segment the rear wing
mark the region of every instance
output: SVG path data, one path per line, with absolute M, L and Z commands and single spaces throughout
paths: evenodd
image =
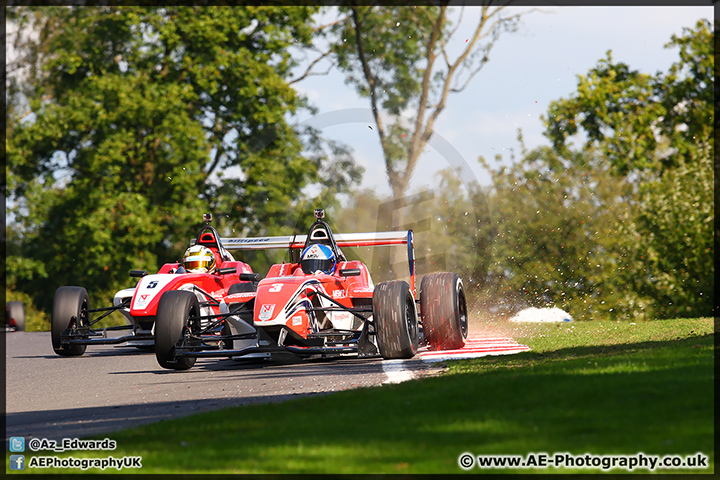
M 412 230 L 405 231 L 394 231 L 358 233 L 334 234 L 334 240 L 338 247 L 367 247 L 401 245 L 407 245 L 410 280 L 410 285 L 414 295 L 416 293 L 415 284 L 415 260 L 413 234 Z M 221 243 L 226 250 L 255 250 L 288 248 L 292 250 L 304 248 L 308 235 L 292 235 L 290 236 L 256 237 L 234 238 L 221 238 Z

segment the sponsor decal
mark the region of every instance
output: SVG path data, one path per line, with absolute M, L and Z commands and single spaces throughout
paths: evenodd
M 260 312 L 258 316 L 258 319 L 263 321 L 268 320 L 272 317 L 275 306 L 275 304 L 267 304 L 261 306 Z
M 303 258 L 306 259 L 324 259 L 325 257 L 320 247 L 316 244 L 311 246 L 309 250 L 304 254 Z
M 266 243 L 272 240 L 270 238 L 230 238 L 226 239 L 223 239 L 223 243 L 232 244 L 251 244 Z
M 302 316 L 299 315 L 297 316 L 292 317 L 292 325 L 295 326 L 301 326 L 303 322 L 303 320 Z
M 150 295 L 145 294 L 143 295 L 138 295 L 136 299 L 133 307 L 136 309 L 142 309 L 146 307 L 149 302 L 149 299 Z
M 145 309 L 153 298 L 162 293 L 167 284 L 177 277 L 172 274 L 155 274 L 155 275 L 143 277 L 137 287 L 134 300 L 131 308 L 140 310 Z
M 225 297 L 225 300 L 246 300 L 255 296 L 257 294 L 254 292 L 237 292 L 239 293 L 234 293 Z
M 343 322 L 343 323 L 347 322 L 352 323 L 353 315 L 349 312 L 333 312 L 332 319 L 333 323 L 338 322 Z M 346 326 L 334 325 L 335 328 L 351 328 Z
M 332 297 L 335 299 L 346 298 L 347 295 L 345 290 L 334 290 L 332 293 Z
M 375 288 L 369 287 L 366 288 L 358 288 L 354 289 L 354 292 L 357 293 L 373 293 Z

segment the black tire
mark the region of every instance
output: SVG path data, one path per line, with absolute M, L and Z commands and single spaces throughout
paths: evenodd
M 23 303 L 20 301 L 11 301 L 6 303 L 6 325 L 11 327 L 15 327 L 15 331 L 23 331 L 25 328 L 25 315 Z
M 53 305 L 53 311 L 51 321 L 51 334 L 53 349 L 58 355 L 65 356 L 79 356 L 83 355 L 86 349 L 86 345 L 68 345 L 62 343 L 62 334 L 71 327 L 81 332 L 88 330 L 90 321 L 89 308 L 89 298 L 86 289 L 82 287 L 72 286 L 63 286 L 58 288 L 55 294 Z
M 386 359 L 401 358 L 411 358 L 416 354 L 418 347 L 418 322 L 414 299 L 407 282 L 401 281 L 382 282 L 375 288 L 372 301 L 373 309 L 373 322 L 378 346 L 381 356 Z
M 468 332 L 468 322 L 466 301 L 462 281 L 458 274 L 445 272 L 426 275 L 421 282 L 420 295 L 420 302 L 421 318 L 424 336 L 426 342 L 432 350 L 451 350 L 463 348 Z
M 196 329 L 197 322 L 190 323 L 189 318 L 200 316 L 200 307 L 196 296 L 192 292 L 184 291 L 168 291 L 162 295 L 158 304 L 154 336 L 156 357 L 159 364 L 165 369 L 184 370 L 190 369 L 196 362 L 196 358 L 175 358 L 175 347 L 179 344 L 186 344 L 186 337 L 191 331 Z

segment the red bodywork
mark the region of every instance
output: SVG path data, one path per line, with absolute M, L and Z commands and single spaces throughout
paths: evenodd
M 159 357 L 164 368 L 186 369 L 194 363 L 185 359 L 218 357 L 245 358 L 270 355 L 274 352 L 288 352 L 302 356 L 352 354 L 363 356 L 376 355 L 375 334 L 372 324 L 375 288 L 366 265 L 358 260 L 348 261 L 340 248 L 394 245 L 407 245 L 410 278 L 409 287 L 411 305 L 406 322 L 417 322 L 414 306 L 415 294 L 414 250 L 412 231 L 355 233 L 334 235 L 329 227 L 316 212 L 317 221 L 311 226 L 308 234 L 272 237 L 220 238 L 223 248 L 233 250 L 288 249 L 290 262 L 272 265 L 266 277 L 258 282 L 256 290 L 227 294 L 213 284 L 206 293 L 216 298 L 224 295 L 218 307 L 219 315 L 201 314 L 200 321 L 204 328 L 191 327 L 191 334 L 181 336 L 175 345 L 168 344 Z M 324 245 L 327 256 L 322 260 L 334 262 L 328 265 L 311 262 L 318 257 L 308 257 L 303 262 L 301 251 L 309 252 L 317 244 Z M 171 330 L 163 325 L 163 335 Z M 220 295 L 211 292 L 217 287 Z M 153 308 L 150 303 L 142 308 Z
M 360 322 L 352 322 L 352 314 L 345 312 L 316 312 L 316 318 L 308 314 L 308 307 L 332 306 L 333 302 L 348 309 L 371 305 L 373 286 L 366 266 L 360 261 L 338 262 L 332 275 L 318 274 L 309 275 L 304 273 L 299 264 L 295 263 L 276 264 L 271 267 L 266 278 L 260 281 L 254 300 L 254 322 L 257 326 L 272 330 L 285 326 L 299 337 L 306 339 L 311 334 L 331 327 L 340 328 L 340 324 L 347 329 L 355 329 L 361 326 Z M 245 293 L 226 297 L 227 304 L 247 302 L 253 298 Z M 341 271 L 357 270 L 359 274 L 344 277 Z M 324 297 L 315 292 L 320 292 Z
M 226 261 L 219 264 L 219 268 L 214 274 L 202 273 L 188 273 L 180 274 L 174 273 L 181 265 L 177 263 L 165 264 L 156 274 L 143 277 L 137 286 L 130 309 L 130 315 L 134 317 L 155 316 L 157 312 L 157 306 L 163 292 L 174 290 L 179 290 L 185 285 L 193 285 L 201 289 L 219 302 L 227 295 L 228 291 L 232 285 L 243 282 L 239 277 L 241 273 L 252 273 L 252 269 L 244 262 L 234 261 Z M 218 275 L 218 271 L 234 267 L 235 273 Z M 210 248 L 215 252 L 217 257 L 217 250 Z M 154 287 L 147 288 L 155 283 Z

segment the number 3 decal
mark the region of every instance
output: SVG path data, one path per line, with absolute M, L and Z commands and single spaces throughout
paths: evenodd
M 273 284 L 268 290 L 268 292 L 279 292 L 283 286 L 283 284 Z

